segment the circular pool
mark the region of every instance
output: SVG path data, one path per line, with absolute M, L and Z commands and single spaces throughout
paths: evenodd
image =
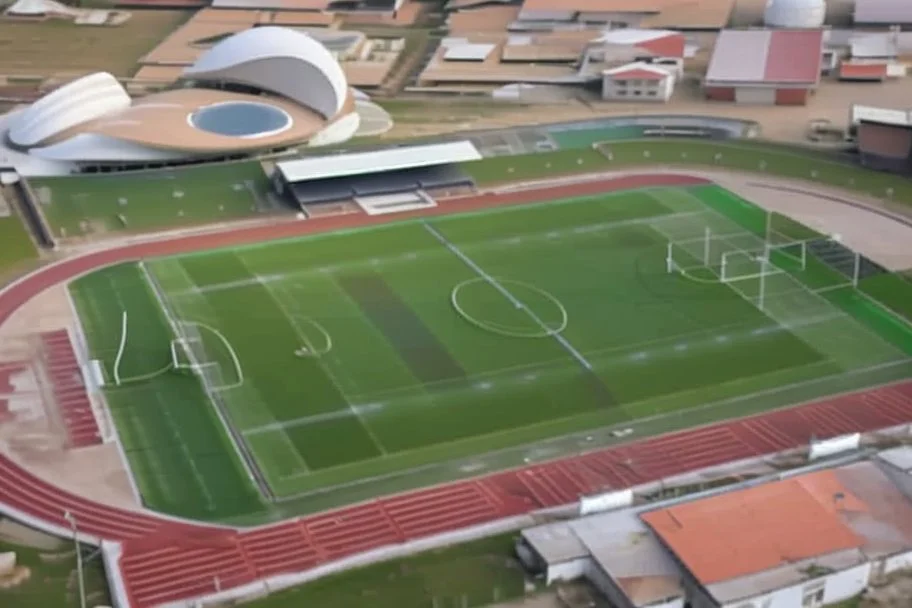
M 190 124 L 200 130 L 219 135 L 244 138 L 262 137 L 276 134 L 289 128 L 293 119 L 282 109 L 265 103 L 251 102 L 225 102 L 202 107 L 190 114 L 188 118 Z

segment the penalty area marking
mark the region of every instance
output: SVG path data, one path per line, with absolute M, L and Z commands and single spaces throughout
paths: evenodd
M 529 331 L 495 322 L 481 320 L 468 313 L 459 302 L 459 294 L 465 288 L 471 285 L 482 283 L 490 285 L 490 281 L 484 277 L 476 277 L 462 282 L 456 285 L 451 292 L 451 303 L 456 312 L 468 322 L 483 330 L 507 337 L 532 339 L 553 337 L 565 330 L 568 324 L 568 312 L 561 302 L 553 295 L 543 289 L 527 283 L 515 280 L 491 277 L 501 285 L 513 285 L 521 287 L 540 295 L 555 306 L 560 314 L 560 321 L 553 327 L 547 322 L 536 323 L 541 329 Z M 527 304 L 520 302 L 515 296 L 511 298 L 517 310 L 528 310 Z
M 234 383 L 221 386 L 210 386 L 211 390 L 216 391 L 220 391 L 229 390 L 241 387 L 245 381 L 242 367 L 238 356 L 230 342 L 219 330 L 206 324 L 196 321 L 178 320 L 177 323 L 183 327 L 193 327 L 202 328 L 214 334 L 222 343 L 228 351 L 230 357 L 235 368 L 237 380 Z M 213 366 L 218 366 L 217 362 L 212 361 L 193 365 L 201 370 L 205 365 Z M 188 339 L 184 338 L 185 342 Z

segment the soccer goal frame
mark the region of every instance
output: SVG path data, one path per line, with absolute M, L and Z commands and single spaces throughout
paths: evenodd
M 667 273 L 687 271 L 687 267 L 680 266 L 675 259 L 674 253 L 676 247 L 685 248 L 689 245 L 693 245 L 700 249 L 700 254 L 688 252 L 688 254 L 696 260 L 699 260 L 703 267 L 711 267 L 711 263 L 712 242 L 715 237 L 709 227 L 704 227 L 703 237 L 697 237 L 680 241 L 669 239 L 667 244 L 666 255 L 666 269 Z
M 173 369 L 188 370 L 200 376 L 205 384 L 211 391 L 216 392 L 237 388 L 243 385 L 245 381 L 243 370 L 237 354 L 228 340 L 220 331 L 204 323 L 185 321 L 177 321 L 176 325 L 179 329 L 179 335 L 170 342 Z M 198 355 L 199 350 L 205 354 L 200 329 L 210 332 L 221 342 L 231 359 L 236 378 L 234 382 L 227 384 L 215 385 L 210 382 L 206 375 L 206 370 L 213 368 L 221 368 L 220 363 L 202 358 Z M 181 361 L 181 352 L 185 355 L 186 361 Z M 199 344 L 199 349 L 193 346 Z

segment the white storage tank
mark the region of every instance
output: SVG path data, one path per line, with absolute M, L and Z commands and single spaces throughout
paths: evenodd
M 764 15 L 765 26 L 781 28 L 819 28 L 824 24 L 826 13 L 826 5 L 825 0 L 768 0 Z

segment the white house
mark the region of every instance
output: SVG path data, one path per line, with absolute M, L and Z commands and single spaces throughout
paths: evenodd
M 673 72 L 663 66 L 642 62 L 637 62 L 602 71 L 602 98 L 606 100 L 632 102 L 667 102 L 673 93 L 675 82 L 675 77 Z

